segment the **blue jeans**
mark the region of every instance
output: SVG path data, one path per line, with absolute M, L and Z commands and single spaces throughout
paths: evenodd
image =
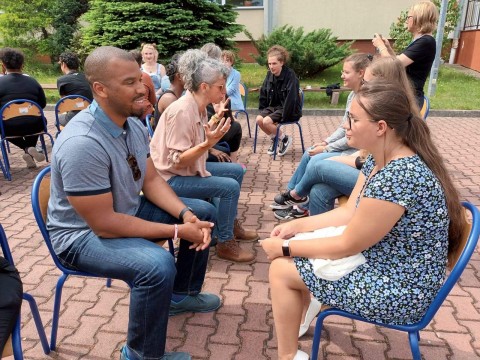
M 238 201 L 240 194 L 240 190 L 243 179 L 243 169 L 240 165 L 235 163 L 211 162 L 206 162 L 206 169 L 213 175 L 209 177 L 191 176 L 175 176 L 169 179 L 168 182 L 178 196 L 192 198 L 203 199 L 210 198 L 215 199 L 214 203 L 217 208 L 217 215 L 216 232 L 219 242 L 224 242 L 233 239 L 233 227 L 237 212 Z
M 302 157 L 300 162 L 297 168 L 291 178 L 287 186 L 287 190 L 291 190 L 295 189 L 298 195 L 303 197 L 309 194 L 311 187 L 317 182 L 312 176 L 314 172 L 310 171 L 324 160 L 334 156 L 339 156 L 343 154 L 339 152 L 330 152 L 322 153 L 311 156 L 306 151 Z
M 69 248 L 58 256 L 61 260 L 74 268 L 101 276 L 123 280 L 131 287 L 127 344 L 130 354 L 134 353 L 136 359 L 159 359 L 164 355 L 169 308 L 172 292 L 195 295 L 200 292 L 204 279 L 209 253 L 208 248 L 203 251 L 188 250 L 189 242 L 181 239 L 177 263 L 169 251 L 149 240 L 141 238 L 126 238 L 108 239 L 100 238 L 92 232 L 84 237 L 76 240 Z M 136 216 L 148 221 L 169 224 L 179 223 L 179 220 L 160 209 L 143 197 Z M 194 199 L 182 199 L 186 206 L 190 206 L 200 219 L 215 222 L 215 208 L 207 202 Z
M 334 206 L 335 199 L 342 195 L 350 195 L 357 181 L 359 173 L 358 169 L 342 163 L 329 160 L 331 161 L 320 161 L 317 166 L 313 167 L 311 177 L 315 179 L 315 183 L 311 185 L 309 207 L 310 215 L 317 215 L 332 210 Z

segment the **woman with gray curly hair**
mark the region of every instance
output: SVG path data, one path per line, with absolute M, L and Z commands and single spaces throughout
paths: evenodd
M 223 118 L 228 100 L 224 101 L 227 79 L 229 70 L 222 62 L 208 57 L 205 53 L 199 50 L 189 50 L 180 57 L 178 68 L 186 90 L 186 94 L 166 108 L 160 119 L 159 126 L 165 131 L 156 131 L 152 139 L 150 147 L 152 159 L 158 172 L 172 187 L 178 196 L 203 199 L 208 198 L 218 198 L 217 206 L 217 225 L 215 232 L 218 237 L 217 256 L 221 259 L 238 262 L 252 262 L 255 258 L 253 252 L 242 249 L 237 241 L 252 242 L 259 238 L 256 232 L 244 230 L 236 218 L 238 201 L 243 177 L 243 168 L 238 164 L 227 162 L 206 162 L 208 152 L 230 128 L 230 119 Z M 219 103 L 217 112 L 208 120 L 206 108 L 209 103 Z

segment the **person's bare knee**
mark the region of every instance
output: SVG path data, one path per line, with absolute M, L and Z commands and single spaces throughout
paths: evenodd
M 308 291 L 299 274 L 293 261 L 293 259 L 284 257 L 280 257 L 273 260 L 270 266 L 269 275 L 269 280 L 272 287 L 278 285 L 282 286 L 286 286 L 292 289 L 299 290 Z
M 262 126 L 263 125 L 264 117 L 260 116 L 259 114 L 256 118 L 256 123 L 260 126 Z

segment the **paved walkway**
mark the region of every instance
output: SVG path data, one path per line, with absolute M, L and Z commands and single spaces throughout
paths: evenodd
M 194 359 L 242 360 L 276 359 L 276 342 L 269 296 L 268 273 L 269 263 L 258 244 L 245 244 L 246 248 L 253 248 L 257 254 L 257 262 L 252 265 L 240 265 L 218 260 L 212 253 L 204 289 L 220 295 L 224 304 L 217 312 L 208 314 L 190 314 L 173 317 L 169 321 L 167 349 L 191 352 Z M 69 278 L 64 287 L 57 352 L 44 356 L 27 305 L 24 303 L 22 336 L 26 359 L 119 359 L 119 348 L 125 343 L 129 295 L 127 286 L 120 281 L 115 281 L 109 290 L 104 281 L 84 278 Z M 59 273 L 54 266 L 35 223 L 30 206 L 30 191 L 33 179 L 40 169 L 27 170 L 17 150 L 12 147 L 13 181 L 0 180 L 0 221 L 5 228 L 26 290 L 36 297 L 48 335 L 50 331 L 55 284 Z M 430 360 L 449 359 L 478 359 L 480 355 L 480 256 L 478 248 L 462 278 L 427 329 L 421 333 L 421 351 L 424 358 Z M 253 140 L 245 136 L 240 158 L 248 167 L 242 189 L 239 208 L 239 216 L 247 227 L 257 229 L 265 238 L 277 222 L 268 206 L 276 193 L 284 188 L 302 154 L 297 134 L 291 151 L 275 161 L 265 153 L 269 142 L 261 136 L 257 154 L 252 151 Z M 331 317 L 326 324 L 321 346 L 324 359 L 332 360 L 349 359 L 410 359 L 411 355 L 406 334 L 340 318 Z M 428 121 L 440 150 L 448 160 L 448 165 L 464 199 L 480 206 L 480 162 L 478 152 L 480 145 L 480 122 L 473 118 L 430 118 Z M 324 137 L 335 129 L 339 122 L 340 117 L 304 117 L 302 121 L 306 145 Z M 310 353 L 313 331 L 313 326 L 300 343 L 302 349 Z M 49 111 L 50 124 L 52 115 Z

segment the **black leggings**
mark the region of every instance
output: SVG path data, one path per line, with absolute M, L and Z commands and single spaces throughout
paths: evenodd
M 17 117 L 11 120 L 4 121 L 3 124 L 4 128 L 5 136 L 20 136 L 17 138 L 9 139 L 8 141 L 18 147 L 24 150 L 30 147 L 35 147 L 38 141 L 39 135 L 29 135 L 35 133 L 42 132 L 44 128 L 43 122 L 40 117 L 22 116 L 21 117 Z
M 227 142 L 230 148 L 230 152 L 234 152 L 238 151 L 239 148 L 241 143 L 242 135 L 242 130 L 241 125 L 237 122 L 239 121 L 233 121 L 229 130 L 220 140 L 219 142 L 223 142 L 223 141 Z
M 3 351 L 5 344 L 11 333 L 19 315 L 22 302 L 23 289 L 21 280 L 18 273 L 14 266 L 10 265 L 4 258 L 0 256 L 0 326 L 0 356 Z

